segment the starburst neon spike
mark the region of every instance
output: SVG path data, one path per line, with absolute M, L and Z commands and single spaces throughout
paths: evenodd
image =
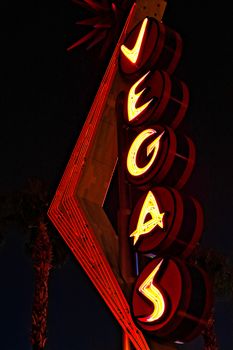
M 127 107 L 128 119 L 130 123 L 133 120 L 147 108 L 151 102 L 152 102 L 153 98 L 146 102 L 146 103 L 139 107 L 136 107 L 137 102 L 141 95 L 142 95 L 146 88 L 137 93 L 136 94 L 136 90 L 138 86 L 146 77 L 150 72 L 148 72 L 141 78 L 130 88 L 128 96 L 127 105 Z
M 162 228 L 164 227 L 163 218 L 165 213 L 160 213 L 160 212 L 156 199 L 151 191 L 149 191 L 145 199 L 141 209 L 136 229 L 136 230 L 129 236 L 134 238 L 133 245 L 135 245 L 141 235 L 144 235 L 150 233 L 157 225 Z M 149 213 L 152 219 L 145 221 L 146 218 Z
M 164 133 L 163 131 L 147 148 L 147 156 L 148 156 L 153 152 L 152 156 L 148 163 L 143 167 L 138 167 L 137 162 L 137 156 L 139 149 L 144 141 L 149 137 L 157 133 L 156 130 L 152 129 L 147 129 L 143 131 L 135 138 L 129 150 L 127 158 L 127 168 L 129 173 L 133 176 L 139 176 L 147 172 L 148 170 L 152 165 L 156 158 L 159 148 L 160 144 L 160 140 Z
M 133 5 L 133 0 L 117 0 L 113 1 L 106 0 L 102 1 L 88 0 L 72 0 L 79 6 L 86 9 L 92 13 L 94 17 L 89 18 L 76 22 L 76 24 L 81 25 L 89 26 L 92 28 L 91 31 L 79 39 L 73 44 L 67 48 L 68 52 L 84 43 L 88 44 L 87 49 L 89 49 L 95 46 L 101 42 L 102 46 L 99 58 L 104 58 L 106 52 L 112 44 L 113 42 L 117 41 L 120 34 L 120 30 L 123 19 L 124 21 L 122 14 L 130 10 Z
M 161 318 L 163 315 L 165 311 L 166 306 L 164 298 L 162 294 L 157 287 L 153 284 L 153 280 L 156 275 L 158 272 L 163 262 L 163 260 L 160 261 L 160 262 L 155 268 L 141 285 L 139 288 L 139 292 L 141 293 L 149 300 L 153 303 L 154 308 L 153 312 L 149 315 L 145 317 L 139 318 L 137 319 L 141 322 L 153 322 Z
M 136 63 L 140 52 L 143 40 L 148 22 L 148 18 L 145 18 L 142 23 L 137 39 L 135 44 L 133 48 L 131 49 L 128 48 L 124 45 L 121 46 L 121 51 L 124 55 L 129 60 L 134 64 Z

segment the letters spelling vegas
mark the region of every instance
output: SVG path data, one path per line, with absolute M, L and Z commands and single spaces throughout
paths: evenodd
M 198 335 L 209 318 L 212 300 L 210 284 L 206 275 L 200 268 L 189 263 L 188 259 L 201 238 L 203 227 L 203 214 L 200 204 L 195 198 L 183 195 L 180 191 L 189 179 L 194 166 L 196 153 L 192 140 L 184 134 L 175 132 L 186 114 L 189 102 L 189 92 L 185 83 L 177 79 L 172 75 L 181 57 L 182 41 L 178 34 L 163 24 L 150 17 L 143 20 L 130 32 L 121 48 L 119 59 L 119 69 L 124 81 L 124 91 L 119 93 L 116 103 L 117 116 L 120 124 L 119 141 L 120 155 L 124 170 L 125 179 L 130 195 L 131 211 L 128 234 L 131 246 L 141 261 L 147 260 L 147 264 L 139 263 L 138 274 L 132 295 L 132 312 L 137 323 L 142 330 L 167 340 L 189 341 Z

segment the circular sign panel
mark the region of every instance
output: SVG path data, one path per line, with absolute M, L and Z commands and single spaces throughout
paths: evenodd
M 121 48 L 119 58 L 119 66 L 122 73 L 129 78 L 134 78 L 142 74 L 156 66 L 156 68 L 165 70 L 170 73 L 173 73 L 180 59 L 182 46 L 182 41 L 179 35 L 174 31 L 170 29 L 162 23 L 157 21 L 153 18 L 147 16 L 143 21 L 139 22 L 129 34 Z
M 166 254 L 175 256 L 180 255 L 187 257 L 193 251 L 200 239 L 203 229 L 203 212 L 199 203 L 193 198 L 182 196 L 177 190 L 163 187 L 154 187 L 145 193 L 138 201 L 134 209 L 130 220 L 129 231 L 131 242 L 135 250 L 141 253 L 147 253 L 152 252 L 157 255 Z
M 177 315 L 177 310 L 188 308 L 191 291 L 188 291 L 186 297 L 184 298 L 183 288 L 185 281 L 190 282 L 188 271 L 184 264 L 173 259 L 169 259 L 155 258 L 147 265 L 138 278 L 134 288 L 132 302 L 133 314 L 140 327 L 145 330 L 153 333 L 163 328 Z
M 157 70 L 153 72 L 149 71 L 135 82 L 131 86 L 127 92 L 124 92 L 124 98 L 118 99 L 118 103 L 122 103 L 122 107 L 121 109 L 126 123 L 133 126 L 154 122 L 160 120 L 171 126 L 173 129 L 177 127 L 184 117 L 188 106 L 189 98 L 189 92 L 187 86 L 181 81 L 173 79 L 165 72 Z
M 132 138 L 127 154 L 126 163 L 126 170 L 128 179 L 132 184 L 139 185 L 144 185 L 150 182 L 158 184 L 165 180 L 167 185 L 180 189 L 187 181 L 194 167 L 195 155 L 195 149 L 193 143 L 189 138 L 182 136 L 177 137 L 172 129 L 167 127 L 166 128 L 159 125 L 155 125 L 140 132 Z M 135 131 L 131 132 L 135 134 Z
M 184 261 L 177 259 L 155 258 L 148 264 L 139 276 L 134 287 L 132 303 L 132 311 L 137 323 L 142 330 L 161 338 L 165 338 L 170 341 L 189 341 L 198 335 L 205 325 L 210 315 L 212 302 L 212 297 L 211 288 L 206 275 L 203 271 L 195 266 L 186 265 Z

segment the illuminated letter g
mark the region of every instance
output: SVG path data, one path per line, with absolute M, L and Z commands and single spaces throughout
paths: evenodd
M 139 176 L 147 172 L 148 170 L 152 165 L 156 158 L 159 148 L 160 144 L 160 140 L 164 132 L 159 135 L 152 143 L 147 146 L 147 156 L 148 156 L 153 152 L 152 156 L 148 163 L 143 167 L 139 167 L 137 164 L 137 155 L 140 148 L 142 144 L 146 139 L 152 135 L 157 133 L 156 130 L 152 129 L 147 129 L 143 131 L 135 138 L 129 150 L 127 158 L 127 168 L 129 172 L 132 176 Z

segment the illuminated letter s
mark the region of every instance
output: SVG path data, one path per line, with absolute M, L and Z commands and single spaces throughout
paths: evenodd
M 154 308 L 153 312 L 149 315 L 138 319 L 140 322 L 153 322 L 159 319 L 164 314 L 165 310 L 165 302 L 164 298 L 162 294 L 157 287 L 153 284 L 153 280 L 155 276 L 159 270 L 163 261 L 162 259 L 160 262 L 141 285 L 139 288 L 139 292 L 143 294 L 146 298 L 152 302 Z

